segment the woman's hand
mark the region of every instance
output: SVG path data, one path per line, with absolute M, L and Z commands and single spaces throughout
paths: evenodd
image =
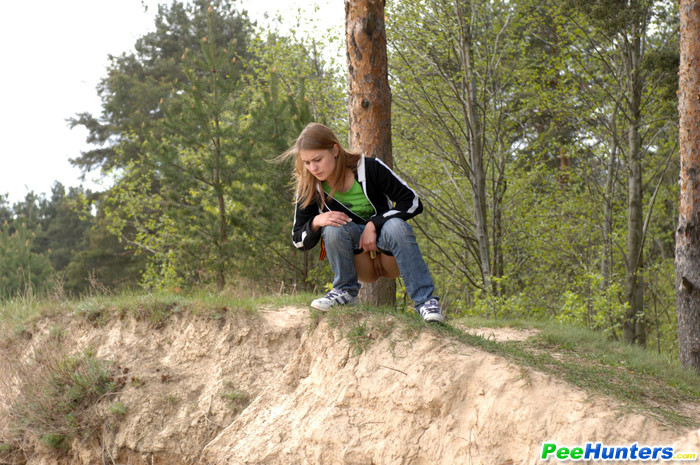
M 341 226 L 346 224 L 352 220 L 345 213 L 334 211 L 329 211 L 318 215 L 313 218 L 312 223 L 312 231 L 318 231 L 321 227 L 328 226 Z
M 375 226 L 372 222 L 368 222 L 360 238 L 359 245 L 360 248 L 366 251 L 376 251 L 378 250 L 376 245 L 377 235 Z

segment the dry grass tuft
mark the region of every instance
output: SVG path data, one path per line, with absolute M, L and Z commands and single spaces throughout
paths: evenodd
M 45 347 L 24 361 L 17 357 L 7 358 L 4 371 L 8 375 L 0 380 L 2 392 L 7 393 L 2 414 L 7 422 L 10 437 L 0 438 L 0 463 L 11 456 L 16 457 L 30 454 L 35 445 L 42 444 L 49 449 L 59 453 L 69 451 L 73 439 L 81 439 L 89 436 L 100 429 L 109 411 L 102 412 L 96 407 L 102 400 L 113 395 L 120 386 L 115 382 L 113 366 L 110 362 L 97 358 L 90 350 L 69 355 L 59 338 L 50 338 Z

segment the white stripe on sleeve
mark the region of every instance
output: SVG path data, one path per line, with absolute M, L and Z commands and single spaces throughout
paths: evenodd
M 405 182 L 384 163 L 379 159 L 377 157 L 376 161 L 382 165 L 402 184 L 412 193 L 414 197 L 411 207 L 407 211 L 407 213 L 411 214 L 417 210 L 419 205 L 419 198 L 416 192 L 408 186 L 409 185 Z M 382 216 L 387 216 L 388 212 Z
M 296 248 L 302 248 L 303 246 L 304 240 L 307 234 L 306 230 L 302 232 L 301 241 L 297 242 L 292 241 Z

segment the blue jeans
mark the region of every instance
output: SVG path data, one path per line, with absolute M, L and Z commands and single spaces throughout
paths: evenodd
M 434 285 L 429 271 L 423 259 L 411 226 L 403 220 L 398 218 L 392 218 L 385 222 L 377 240 L 378 249 L 390 251 L 395 257 L 408 294 L 417 308 L 426 301 L 433 297 Z M 365 225 L 350 222 L 342 226 L 326 226 L 321 230 L 331 268 L 335 275 L 332 288 L 345 290 L 354 296 L 358 293 L 360 286 L 354 264 L 354 250 L 359 248 L 359 241 Z

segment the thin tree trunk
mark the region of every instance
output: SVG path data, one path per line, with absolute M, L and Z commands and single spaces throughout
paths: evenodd
M 611 145 L 610 154 L 608 160 L 606 172 L 603 227 L 603 254 L 601 266 L 601 273 L 602 277 L 601 286 L 601 290 L 604 291 L 610 287 L 612 280 L 612 243 L 613 215 L 615 184 L 615 176 L 617 169 L 617 155 L 618 147 L 616 134 L 616 121 L 618 108 L 616 104 L 610 123 Z
M 506 156 L 501 156 L 497 163 L 494 163 L 494 171 L 492 183 L 493 200 L 492 207 L 492 247 L 493 255 L 492 260 L 493 264 L 492 271 L 492 276 L 496 278 L 502 278 L 504 274 L 504 270 L 502 240 L 503 236 L 502 213 L 502 205 L 506 190 L 505 174 Z M 503 292 L 503 287 L 499 284 L 497 279 L 491 281 L 494 295 L 500 296 Z
M 625 297 L 629 305 L 623 327 L 623 334 L 626 341 L 644 345 L 646 331 L 643 314 L 644 310 L 644 294 L 642 276 L 643 211 L 642 184 L 641 141 L 639 130 L 642 81 L 640 72 L 641 44 L 641 36 L 639 24 L 635 22 L 632 29 L 631 41 L 626 48 L 627 54 L 628 110 L 629 123 L 628 134 L 628 214 L 627 257 Z
M 213 144 L 215 155 L 213 178 L 213 184 L 217 192 L 218 216 L 219 223 L 218 252 L 219 256 L 216 268 L 217 289 L 220 293 L 225 287 L 225 275 L 226 255 L 224 249 L 228 240 L 225 199 L 223 193 L 220 177 L 220 172 L 222 160 L 221 152 L 220 121 L 218 114 L 218 93 L 216 77 L 217 69 L 212 69 L 213 89 L 213 107 L 215 111 L 215 115 L 214 119 L 216 135 L 213 139 Z
M 348 103 L 349 113 L 349 146 L 356 150 L 360 150 L 367 156 L 379 158 L 389 166 L 393 166 L 391 135 L 391 92 L 389 88 L 384 11 L 386 0 L 345 0 L 346 28 L 346 42 L 349 89 Z M 395 305 L 396 284 L 394 279 L 381 278 L 370 284 L 364 284 L 360 292 L 360 301 L 374 305 Z
M 483 127 L 476 107 L 477 97 L 477 90 L 476 79 L 472 66 L 472 41 L 471 24 L 465 17 L 464 6 L 455 1 L 455 12 L 460 26 L 460 51 L 463 71 L 462 88 L 462 102 L 464 102 L 467 119 L 470 157 L 473 214 L 475 227 L 475 233 L 478 245 L 480 266 L 484 289 L 488 292 L 492 292 L 491 285 L 491 274 L 490 247 L 487 220 L 486 176 L 484 167 L 483 140 Z
M 700 100 L 697 93 L 700 88 L 700 2 L 693 0 L 680 0 L 681 33 L 680 38 L 679 101 L 680 127 L 680 208 L 679 223 L 676 236 L 676 296 L 679 354 L 682 365 L 700 374 Z

